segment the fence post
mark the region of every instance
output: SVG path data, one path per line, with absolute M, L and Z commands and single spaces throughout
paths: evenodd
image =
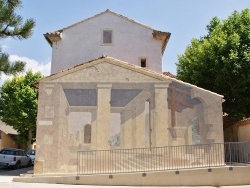
M 142 172 L 164 170 L 174 170 L 179 171 L 180 169 L 201 167 L 210 169 L 214 166 L 222 166 L 227 165 L 231 167 L 233 162 L 245 164 L 250 162 L 250 142 L 229 142 L 227 143 L 217 143 L 194 145 L 172 146 L 146 148 L 142 148 L 105 150 L 77 151 L 76 163 L 77 165 L 77 176 L 85 174 L 111 174 L 115 173 L 138 172 Z
M 77 151 L 77 177 L 79 174 L 79 151 Z

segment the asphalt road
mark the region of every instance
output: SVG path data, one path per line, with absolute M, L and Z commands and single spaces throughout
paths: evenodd
M 28 173 L 33 170 L 33 167 L 21 168 L 17 170 L 10 169 L 6 168 L 0 167 L 0 188 L 10 188 L 21 187 L 23 186 L 18 186 L 18 184 L 16 184 L 12 183 L 12 181 L 13 177 L 20 176 L 20 174 L 24 174 Z M 25 185 L 24 183 L 23 185 Z
M 0 176 L 20 176 L 20 174 L 23 174 L 28 173 L 28 172 L 33 170 L 33 165 L 32 167 L 22 168 L 21 168 L 17 170 L 15 170 L 7 168 L 0 167 Z

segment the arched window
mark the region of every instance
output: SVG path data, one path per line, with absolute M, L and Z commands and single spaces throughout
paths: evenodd
M 86 124 L 84 127 L 84 143 L 91 143 L 91 125 L 90 124 Z

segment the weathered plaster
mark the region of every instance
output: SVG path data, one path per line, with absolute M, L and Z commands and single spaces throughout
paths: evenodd
M 104 58 L 75 68 L 59 74 L 43 79 L 39 84 L 39 98 L 37 124 L 37 162 L 35 166 L 35 173 L 39 174 L 48 173 L 65 173 L 76 172 L 76 156 L 77 151 L 99 150 L 141 148 L 207 143 L 223 141 L 222 122 L 221 96 L 212 93 L 190 85 L 184 85 L 180 82 L 136 67 L 132 67 L 128 66 L 124 63 L 106 62 L 112 60 Z M 179 94 L 173 95 L 169 91 L 170 85 L 172 88 L 178 86 L 177 90 L 185 94 L 185 97 Z M 92 130 L 87 134 L 84 128 L 87 124 Z M 175 100 L 185 106 L 173 106 Z M 85 137 L 91 139 L 87 144 Z M 92 69 L 93 64 L 98 70 Z M 205 151 L 196 151 L 202 153 L 205 155 Z M 186 156 L 185 152 L 180 156 Z M 173 113 L 172 109 L 175 109 L 175 113 Z M 174 118 L 171 117 L 175 114 Z
M 53 43 L 52 48 L 52 61 L 51 74 L 61 71 L 90 60 L 95 59 L 103 55 L 110 56 L 135 65 L 140 65 L 140 57 L 146 57 L 148 69 L 161 73 L 162 71 L 162 42 L 154 38 L 153 35 L 154 30 L 148 27 L 144 27 L 129 20 L 118 16 L 109 12 L 108 12 L 92 18 L 68 28 L 64 29 L 61 35 L 61 40 Z M 113 41 L 112 45 L 103 45 L 101 41 L 102 37 L 102 29 L 111 29 L 113 32 Z

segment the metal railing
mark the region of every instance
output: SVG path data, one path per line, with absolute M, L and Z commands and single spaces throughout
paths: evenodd
M 250 161 L 250 142 L 231 142 L 229 143 L 218 143 L 194 145 L 172 146 L 163 147 L 145 148 L 124 149 L 104 150 L 80 151 L 77 152 L 77 175 L 94 174 L 112 174 L 117 173 L 140 172 L 184 169 L 193 168 L 206 168 L 230 165 L 247 165 Z

